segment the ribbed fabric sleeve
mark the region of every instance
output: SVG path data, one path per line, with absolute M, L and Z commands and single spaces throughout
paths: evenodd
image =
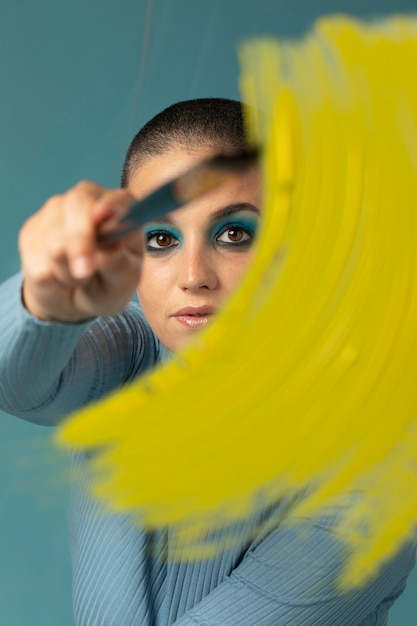
M 93 400 L 97 399 L 153 365 L 165 351 L 153 334 L 136 304 L 131 303 L 124 312 L 114 318 L 99 318 L 93 321 L 77 324 L 52 323 L 41 321 L 29 314 L 21 302 L 21 276 L 17 275 L 2 285 L 0 291 L 0 317 L 1 323 L 0 360 L 0 408 L 4 411 L 36 423 L 50 425 L 55 424 L 64 416 Z
M 74 454 L 74 479 L 70 507 L 70 536 L 73 571 L 74 614 L 77 626 L 381 626 L 387 625 L 388 609 L 404 588 L 415 558 L 415 545 L 408 544 L 367 584 L 346 595 L 337 588 L 337 579 L 346 557 L 344 548 L 334 531 L 337 511 L 319 520 L 292 520 L 284 501 L 264 511 L 258 511 L 233 527 L 234 546 L 206 562 L 173 561 L 173 538 L 167 528 L 151 533 L 134 524 L 128 517 L 109 513 L 102 504 L 91 499 L 86 484 L 85 457 Z M 102 318 L 83 324 L 56 324 L 41 322 L 28 314 L 21 302 L 21 276 L 16 276 L 0 287 L 0 407 L 7 412 L 40 424 L 56 424 L 62 416 L 134 378 L 168 354 L 152 333 L 138 306 L 132 303 L 123 313 L 113 318 Z

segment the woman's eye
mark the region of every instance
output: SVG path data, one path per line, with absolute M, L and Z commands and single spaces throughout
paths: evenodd
M 161 250 L 171 248 L 178 244 L 178 240 L 174 236 L 167 232 L 154 232 L 146 235 L 147 249 L 150 250 Z
M 241 227 L 228 227 L 227 229 L 223 230 L 221 234 L 216 237 L 216 240 L 223 243 L 234 244 L 241 244 L 247 242 L 253 238 L 253 233 L 249 232 L 248 230 Z

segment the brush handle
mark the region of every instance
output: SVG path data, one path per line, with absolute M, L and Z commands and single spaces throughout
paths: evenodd
M 162 186 L 143 199 L 133 204 L 128 214 L 119 221 L 116 227 L 109 232 L 98 234 L 98 240 L 100 244 L 108 244 L 116 241 L 150 221 L 160 216 L 179 208 L 183 205 L 240 174 L 259 160 L 259 154 L 257 150 L 251 150 L 231 156 L 219 155 L 194 167 L 178 177 Z

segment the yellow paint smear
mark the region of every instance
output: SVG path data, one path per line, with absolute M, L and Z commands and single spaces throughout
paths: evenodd
M 313 32 L 300 41 L 256 40 L 240 49 L 243 98 L 262 113 L 250 120 L 251 139 L 264 145 L 264 217 L 253 264 L 245 280 L 213 324 L 174 359 L 118 393 L 71 418 L 57 436 L 60 443 L 82 450 L 95 450 L 93 491 L 114 509 L 135 513 L 144 527 L 170 526 L 178 533 L 179 548 L 185 551 L 194 527 L 196 535 L 252 513 L 257 506 L 307 490 L 292 512 L 294 516 L 319 515 L 325 507 L 354 495 L 337 528 L 353 549 L 341 583 L 351 586 L 362 582 L 412 534 L 417 520 L 417 86 L 417 20 L 401 17 L 365 24 L 341 16 L 318 21 Z

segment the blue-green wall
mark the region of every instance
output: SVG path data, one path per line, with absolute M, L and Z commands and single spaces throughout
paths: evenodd
M 238 68 L 235 52 L 238 42 L 254 34 L 294 35 L 304 32 L 318 15 L 341 12 L 363 16 L 415 10 L 417 0 L 148 0 L 0 0 L 0 280 L 20 269 L 16 245 L 18 230 L 25 218 L 38 209 L 49 195 L 65 190 L 79 179 L 91 179 L 109 186 L 117 186 L 124 151 L 137 128 L 157 111 L 176 100 L 211 95 L 238 97 Z M 71 587 L 66 524 L 68 488 L 68 460 L 50 444 L 50 431 L 0 414 L 1 453 L 0 458 L 0 624 L 7 626 L 72 626 Z M 417 622 L 417 575 L 413 576 L 405 595 L 392 612 L 389 626 L 415 626 Z

